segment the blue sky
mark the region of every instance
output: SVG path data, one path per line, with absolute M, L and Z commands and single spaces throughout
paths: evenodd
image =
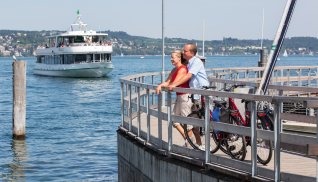
M 162 32 L 161 24 L 162 18 L 161 0 L 81 0 L 65 0 L 43 1 L 30 0 L 26 1 L 17 0 L 1 1 L 0 12 L 0 29 L 21 30 L 67 30 L 76 18 L 76 12 L 78 8 L 81 13 L 83 21 L 87 23 L 90 29 L 101 30 L 124 31 L 131 35 L 144 36 L 154 38 L 161 38 Z M 182 0 L 165 0 L 165 33 L 166 37 L 175 37 L 191 39 L 202 39 L 203 25 L 205 21 L 205 40 L 219 40 L 225 37 L 230 37 L 242 39 L 261 39 L 263 8 L 265 13 L 264 20 L 264 38 L 273 39 L 276 33 L 277 28 L 287 0 Z M 318 17 L 318 0 L 298 0 L 288 32 L 286 37 L 299 36 L 311 36 L 318 37 L 318 25 L 317 21 Z

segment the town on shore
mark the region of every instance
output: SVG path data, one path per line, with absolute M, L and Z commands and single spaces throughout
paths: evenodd
M 0 57 L 19 56 L 23 56 L 27 57 L 31 56 L 35 56 L 36 47 L 45 45 L 46 41 L 46 37 L 55 35 L 64 31 L 33 31 L 11 30 L 0 30 Z M 109 34 L 108 38 L 113 44 L 113 55 L 162 55 L 162 39 L 130 35 L 122 31 L 112 31 L 108 30 L 101 32 Z M 204 40 L 204 52 L 206 56 L 223 55 L 254 55 L 258 54 L 261 47 L 261 40 L 250 40 L 233 38 L 229 37 L 221 40 Z M 318 55 L 318 41 L 317 37 L 293 37 L 289 38 L 285 38 L 281 52 L 287 51 L 288 55 L 309 55 L 311 56 Z M 192 40 L 180 38 L 165 38 L 165 53 L 167 54 L 175 49 L 182 49 L 183 44 L 189 42 L 197 43 L 199 52 L 202 53 L 203 49 L 202 50 L 203 40 Z M 264 39 L 263 42 L 263 48 L 265 48 L 269 51 L 273 40 Z

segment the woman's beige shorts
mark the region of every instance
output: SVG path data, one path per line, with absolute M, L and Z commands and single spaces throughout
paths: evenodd
M 192 102 L 189 94 L 183 94 L 181 95 L 177 95 L 177 97 L 175 105 L 173 111 L 175 115 L 180 115 L 186 117 L 191 113 Z M 190 125 L 187 125 L 188 130 L 194 128 Z M 174 123 L 174 126 L 180 125 L 180 123 Z

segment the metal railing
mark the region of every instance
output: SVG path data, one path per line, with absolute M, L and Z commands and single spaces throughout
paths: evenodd
M 313 97 L 309 94 L 305 97 L 285 96 L 284 92 L 295 92 L 318 93 L 318 88 L 275 85 L 270 85 L 271 95 L 259 95 L 217 91 L 197 89 L 176 88 L 171 92 L 165 89 L 167 96 L 166 109 L 162 104 L 162 94 L 156 95 L 154 92 L 160 80 L 160 72 L 155 73 L 146 73 L 125 77 L 120 79 L 121 87 L 121 117 L 122 119 L 120 129 L 146 146 L 165 155 L 176 157 L 182 160 L 189 160 L 193 163 L 210 168 L 216 167 L 214 164 L 222 165 L 244 171 L 250 174 L 252 178 L 261 175 L 278 181 L 290 178 L 287 173 L 282 173 L 280 168 L 281 162 L 281 143 L 291 144 L 300 148 L 305 148 L 309 145 L 317 143 L 317 137 L 294 134 L 282 132 L 282 119 L 287 119 L 300 122 L 316 123 L 316 116 L 302 116 L 282 112 L 282 103 L 287 102 L 300 103 L 309 109 L 314 109 L 318 107 L 318 98 Z M 253 142 L 251 146 L 252 158 L 251 163 L 242 162 L 210 154 L 209 147 L 206 147 L 205 152 L 185 148 L 173 144 L 173 137 L 172 133 L 173 127 L 173 122 L 178 122 L 182 124 L 188 124 L 205 128 L 207 133 L 211 128 L 230 133 L 236 133 L 245 136 L 250 136 L 252 142 L 259 138 L 274 141 L 274 171 L 257 166 L 256 151 L 256 142 Z M 269 131 L 257 129 L 255 123 L 250 127 L 246 127 L 217 122 L 210 122 L 210 117 L 206 115 L 205 120 L 203 120 L 173 115 L 172 110 L 172 92 L 185 92 L 193 94 L 199 94 L 204 96 L 207 104 L 205 113 L 209 113 L 210 99 L 215 97 L 243 99 L 252 103 L 251 112 L 251 124 L 256 122 L 256 114 L 257 112 L 256 103 L 261 102 L 271 103 L 274 108 L 274 131 Z M 232 84 L 244 84 L 248 86 L 256 87 L 258 83 L 237 79 L 233 80 L 221 79 L 216 75 L 220 72 L 224 75 L 230 72 L 227 70 L 236 70 L 232 68 L 224 71 L 209 69 L 208 70 L 212 75 L 209 80 L 213 84 L 217 86 L 217 90 Z M 167 121 L 167 136 L 163 136 L 163 121 Z M 210 138 L 206 136 L 205 140 L 206 144 L 210 144 Z M 289 68 L 277 67 L 283 71 L 292 69 Z M 239 69 L 246 71 L 250 72 L 254 69 Z M 258 67 L 253 71 L 259 71 Z M 144 113 L 145 118 L 141 118 Z M 308 180 L 313 180 L 309 176 Z M 155 128 L 153 124 L 157 124 Z

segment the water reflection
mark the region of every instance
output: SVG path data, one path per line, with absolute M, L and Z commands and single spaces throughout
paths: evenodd
M 12 154 L 13 159 L 11 164 L 10 165 L 10 179 L 16 180 L 19 181 L 26 181 L 25 170 L 25 165 L 28 160 L 27 155 L 28 157 L 27 152 L 26 141 L 24 140 L 16 140 L 14 139 L 13 138 L 11 147 L 13 156 Z

